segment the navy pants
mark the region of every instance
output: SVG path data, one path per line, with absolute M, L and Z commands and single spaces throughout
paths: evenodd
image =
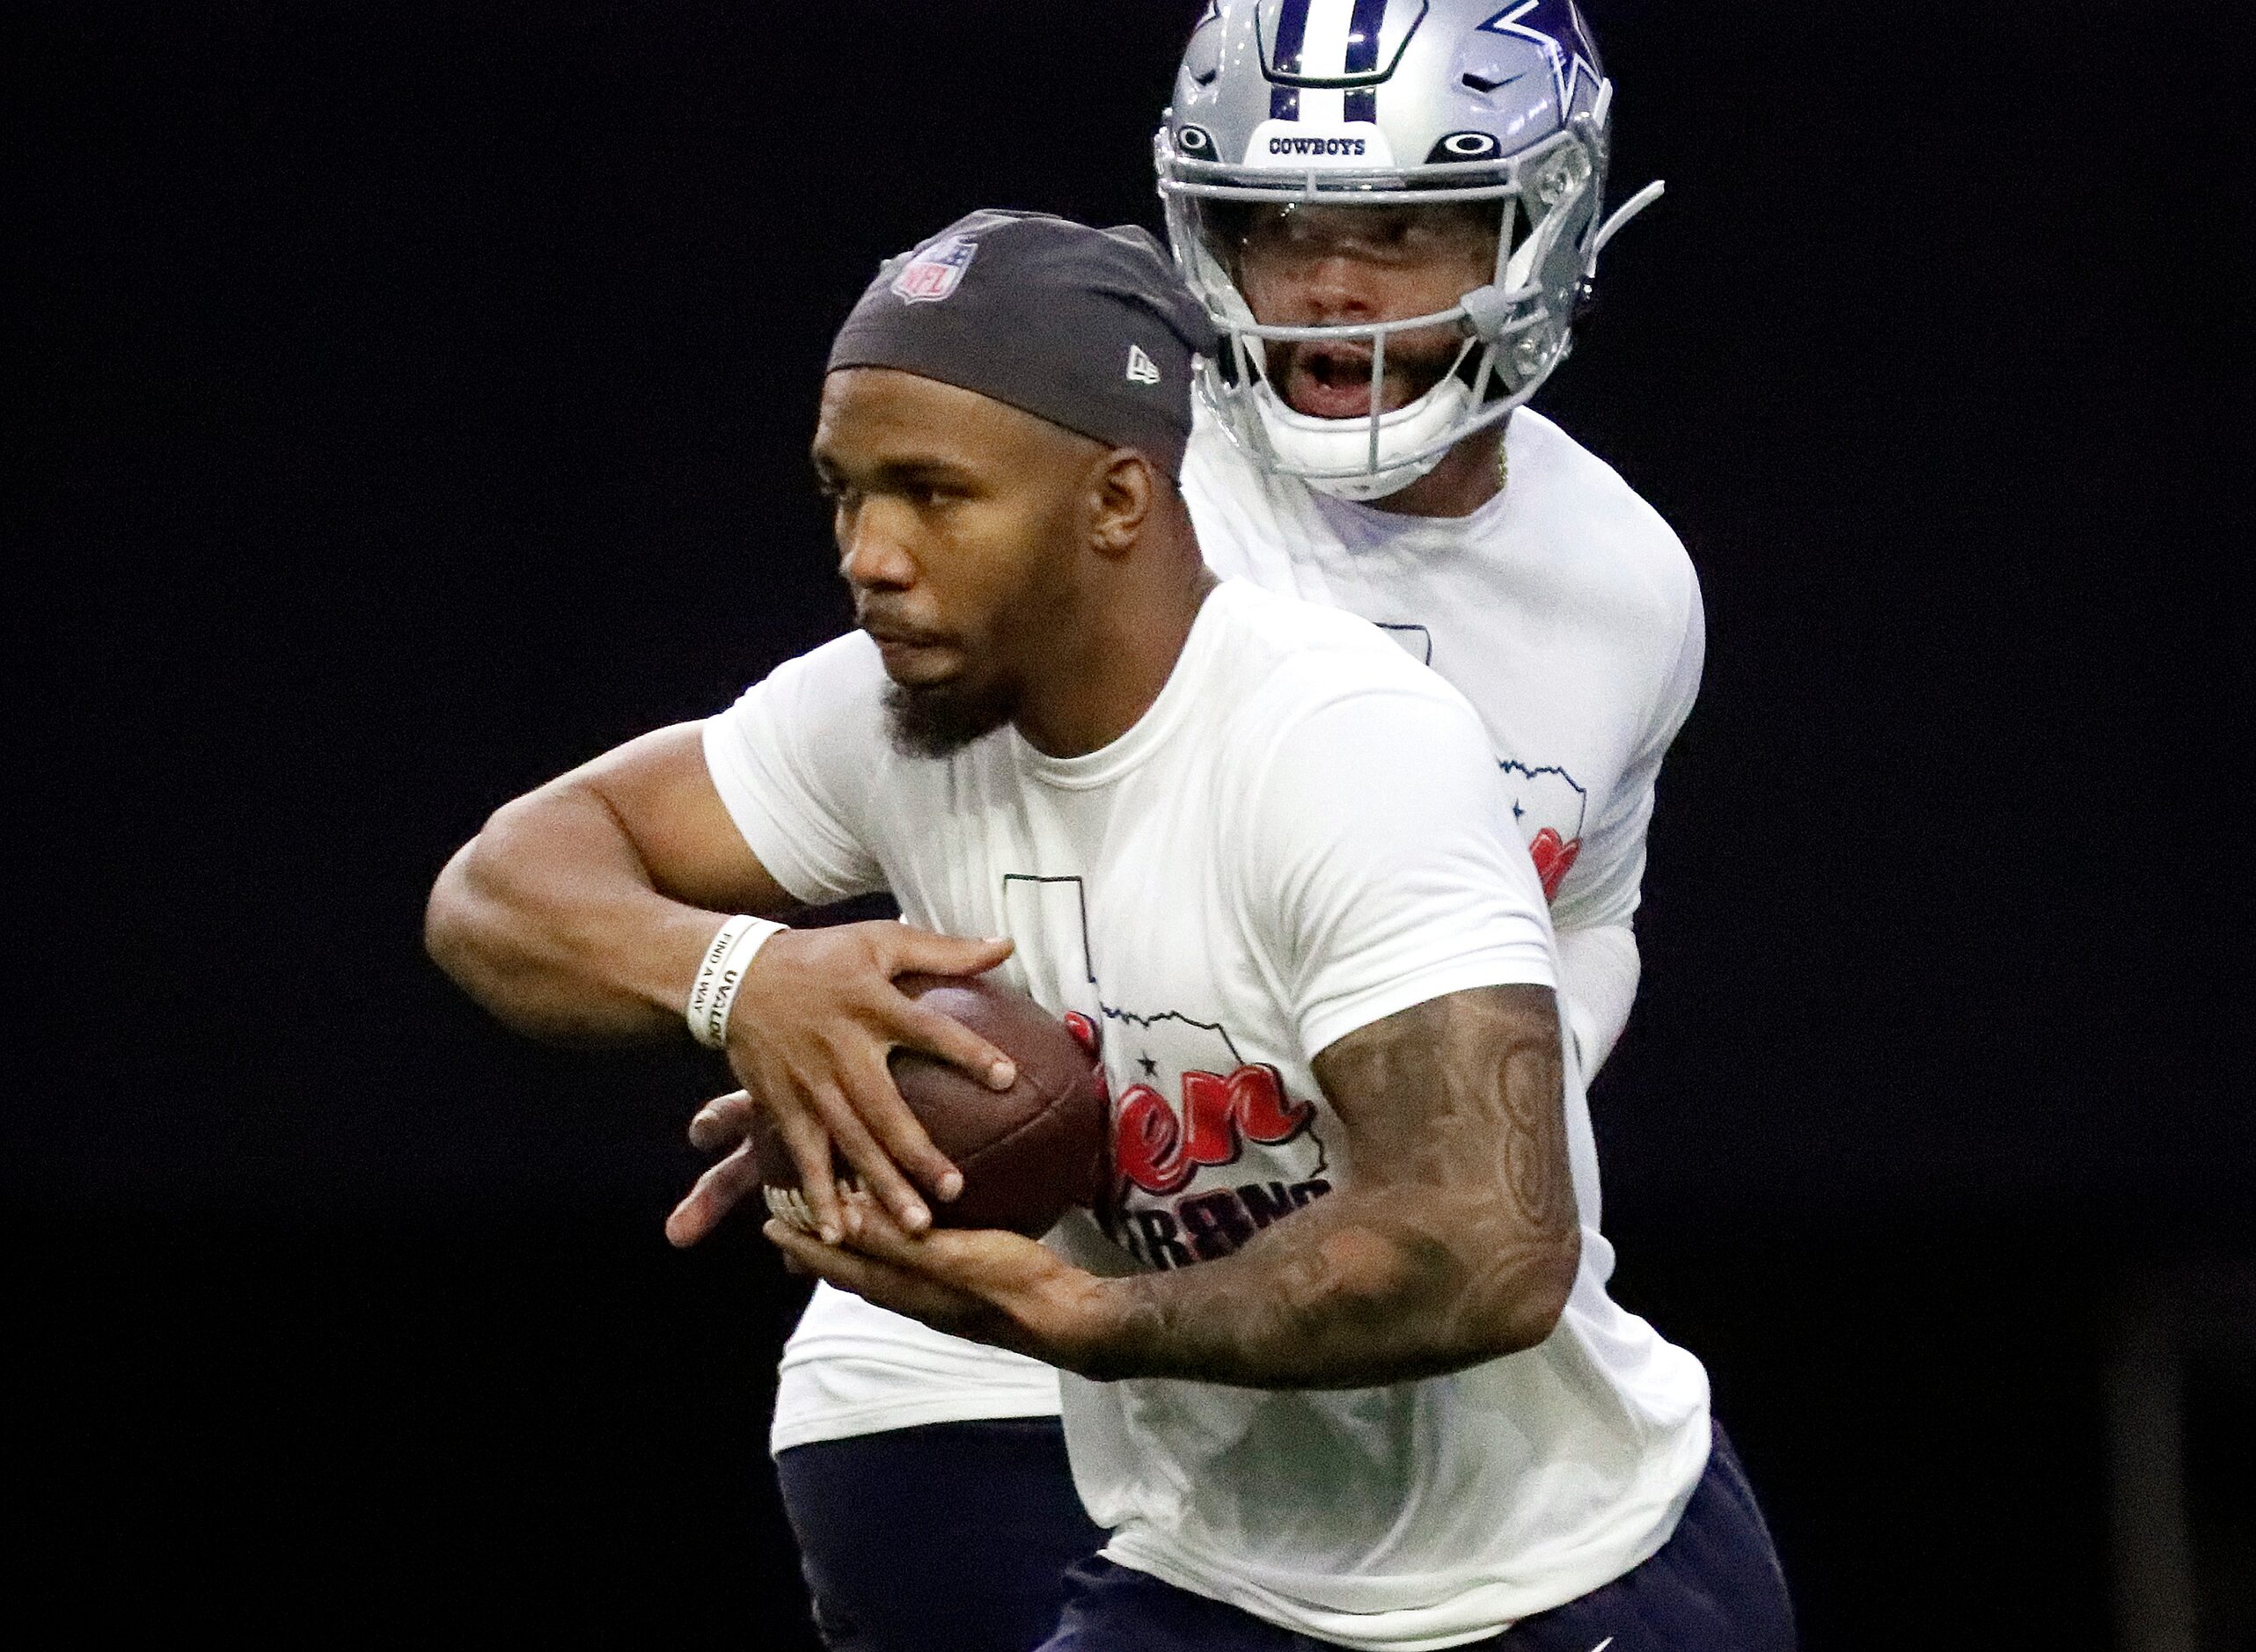
M 1466 1648 L 1465 1652 L 1791 1652 L 1797 1643 L 1791 1605 L 1767 1528 L 1734 1454 L 1718 1428 L 1709 1465 L 1674 1535 L 1652 1557 L 1612 1583 Z M 1069 1575 L 1065 1617 L 1039 1652 L 1323 1652 L 1331 1643 L 1277 1627 L 1248 1613 L 1100 1559 L 1078 1565 Z
M 1053 1416 L 935 1424 L 790 1448 L 775 1458 L 785 1506 L 798 1540 L 817 1628 L 834 1652 L 1031 1652 L 1058 1624 L 1068 1568 L 1095 1555 L 1107 1534 L 1088 1518 L 1072 1483 L 1060 1424 Z
M 1329 1645 L 1095 1556 L 1106 1534 L 1088 1520 L 1071 1484 L 1059 1425 L 1053 1417 L 933 1425 L 788 1449 L 776 1458 L 786 1507 L 798 1539 L 818 1629 L 832 1652 L 1319 1652 Z M 1792 1616 L 1769 1535 L 1729 1443 L 1718 1429 L 1708 1468 L 1671 1540 L 1643 1565 L 1591 1594 L 1524 1620 L 1476 1647 L 1500 1652 L 1590 1652 L 1613 1636 L 1612 1652 L 1792 1652 Z

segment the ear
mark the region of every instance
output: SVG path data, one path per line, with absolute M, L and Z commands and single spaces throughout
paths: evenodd
M 1099 554 L 1115 561 L 1126 556 L 1139 540 L 1151 516 L 1160 486 L 1149 457 L 1135 449 L 1113 449 L 1100 464 L 1092 477 L 1095 510 L 1090 532 L 1091 544 Z

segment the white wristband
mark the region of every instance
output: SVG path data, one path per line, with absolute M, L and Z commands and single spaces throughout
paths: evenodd
M 751 962 L 766 940 L 787 926 L 748 915 L 738 915 L 725 920 L 704 954 L 686 1005 L 685 1015 L 691 1034 L 700 1043 L 715 1049 L 725 1048 L 727 1029 L 733 1004 Z

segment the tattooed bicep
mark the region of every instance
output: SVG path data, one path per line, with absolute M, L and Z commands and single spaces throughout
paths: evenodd
M 1349 1034 L 1320 1053 L 1314 1063 L 1316 1076 L 1349 1137 L 1358 1183 L 1386 1181 L 1423 1184 L 1438 1191 L 1481 1188 L 1496 1202 L 1494 1214 L 1529 1234 L 1556 1234 L 1575 1225 L 1575 1210 L 1566 1150 L 1559 1020 L 1555 995 L 1548 987 L 1510 985 L 1469 990 L 1429 1000 Z

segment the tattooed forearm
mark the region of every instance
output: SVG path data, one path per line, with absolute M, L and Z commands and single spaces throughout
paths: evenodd
M 1579 1231 L 1567 1157 L 1556 1013 L 1552 993 L 1538 987 L 1496 987 L 1454 994 L 1410 1009 L 1340 1040 L 1315 1059 L 1316 1076 L 1348 1136 L 1352 1183 L 1271 1227 L 1234 1255 L 1181 1270 L 1107 1282 L 1112 1324 L 1079 1366 L 1093 1377 L 1167 1376 L 1265 1387 L 1357 1387 L 1436 1375 L 1535 1344 L 1548 1335 L 1565 1302 L 1578 1261 Z
M 1557 1235 L 1576 1228 L 1577 1214 L 1565 1143 L 1561 1064 L 1556 1043 L 1542 1048 L 1523 1041 L 1514 1044 L 1505 1061 L 1501 1100 L 1507 1122 L 1503 1143 L 1506 1182 L 1517 1213 L 1531 1234 Z

